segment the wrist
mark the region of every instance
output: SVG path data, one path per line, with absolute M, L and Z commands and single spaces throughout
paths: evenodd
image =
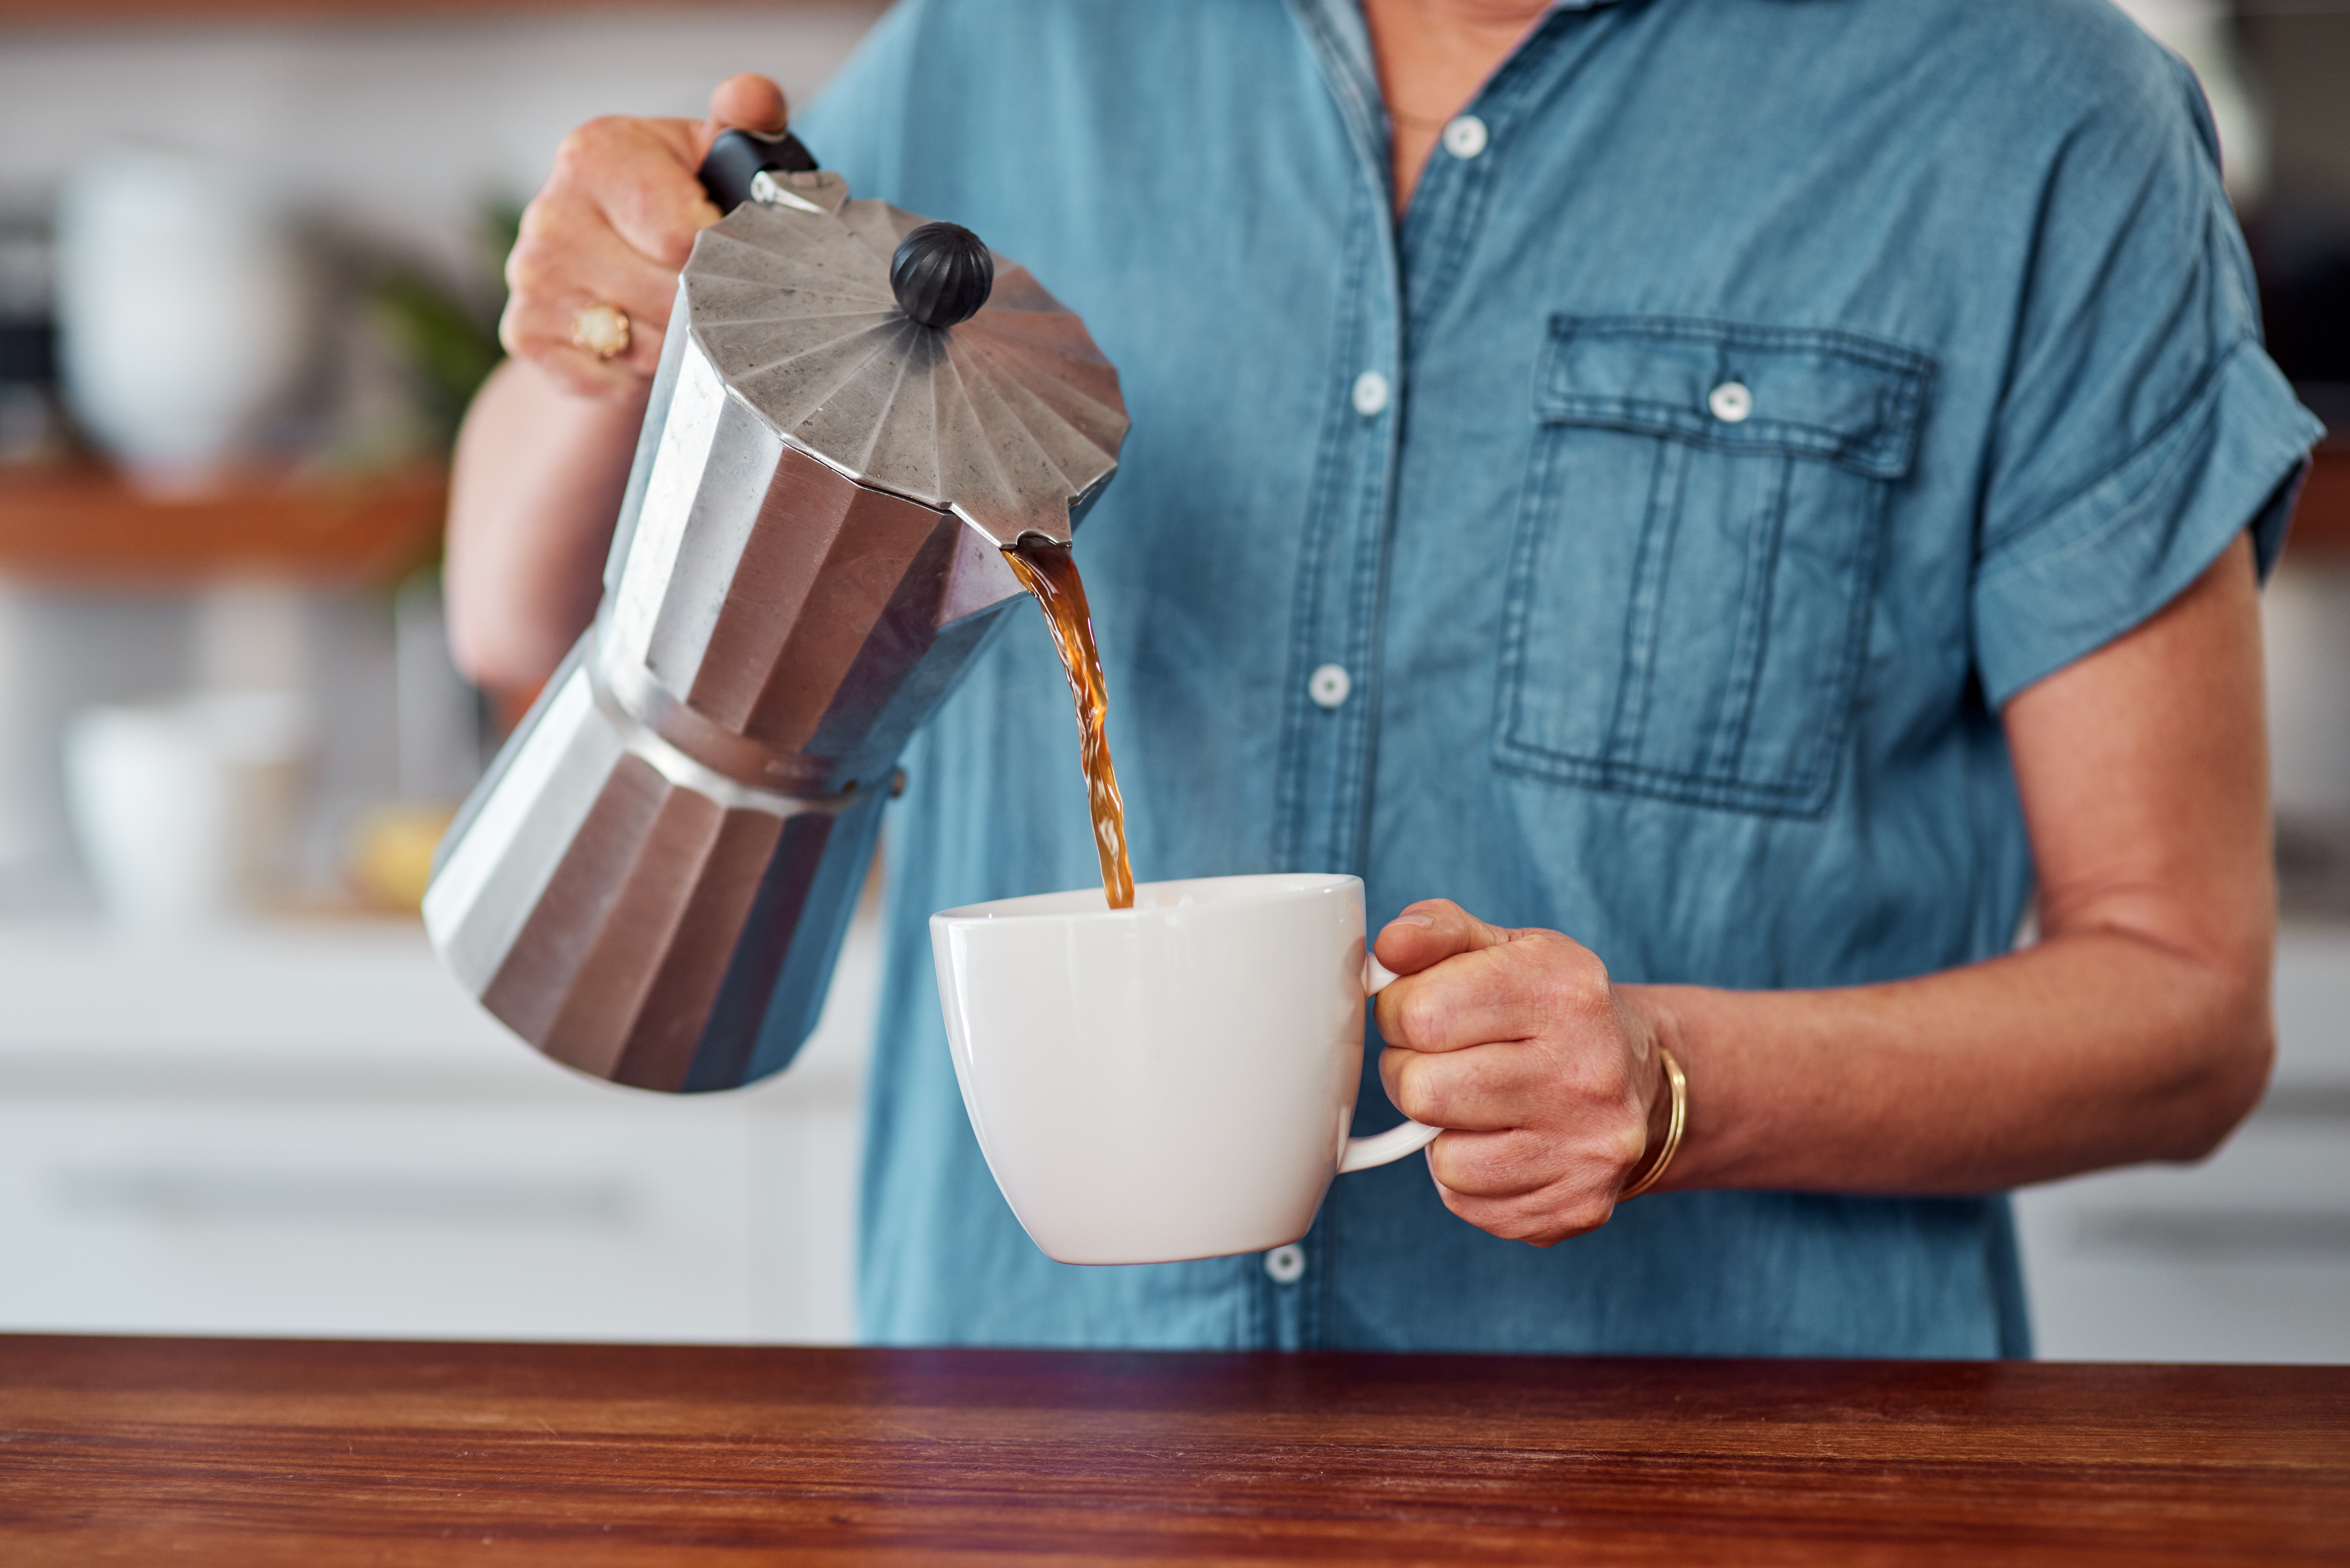
M 1643 1154 L 1626 1179 L 1625 1194 L 1681 1187 L 1687 1160 L 1689 1093 L 1680 1021 L 1657 988 L 1624 988 L 1622 1004 L 1645 1047 L 1646 1139 Z

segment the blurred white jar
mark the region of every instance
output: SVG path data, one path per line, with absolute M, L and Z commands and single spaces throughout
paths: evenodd
M 56 228 L 56 296 L 61 376 L 70 409 L 84 430 L 138 478 L 163 488 L 194 488 L 251 448 L 259 429 L 296 388 L 307 366 L 312 336 L 314 282 L 286 211 L 256 175 L 221 161 L 168 147 L 125 146 L 96 155 L 71 174 L 59 195 Z
M 255 913 L 282 889 L 286 857 L 298 820 L 302 768 L 311 746 L 311 723 L 301 699 L 283 691 L 213 692 L 163 705 L 91 707 L 69 721 L 63 746 L 69 814 L 93 881 L 107 912 L 128 925 L 183 928 Z

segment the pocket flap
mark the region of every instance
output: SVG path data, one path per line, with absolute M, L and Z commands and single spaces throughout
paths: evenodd
M 1933 361 L 1912 350 L 1838 330 L 1748 327 L 1682 317 L 1555 317 L 1537 388 L 1537 412 L 1545 422 L 1583 423 L 1679 438 L 1731 451 L 1778 451 L 1825 460 L 1876 478 L 1898 478 L 1908 472 L 1913 457 Z

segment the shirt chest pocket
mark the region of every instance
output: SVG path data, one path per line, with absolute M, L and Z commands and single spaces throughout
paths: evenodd
M 1932 365 L 1923 355 L 1838 331 L 1755 327 L 1669 317 L 1555 318 L 1536 381 L 1536 451 L 1513 548 L 1503 639 L 1494 757 L 1503 768 L 1561 783 L 1771 814 L 1810 815 L 1826 807 L 1854 698 L 1887 493 L 1909 471 Z

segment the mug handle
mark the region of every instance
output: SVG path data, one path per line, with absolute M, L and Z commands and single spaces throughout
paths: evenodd
M 1347 1139 L 1337 1171 L 1339 1175 L 1385 1165 L 1422 1148 L 1434 1140 L 1443 1129 L 1408 1120 L 1380 1134 Z M 1399 977 L 1381 964 L 1367 947 L 1362 974 L 1366 996 L 1375 995 Z

